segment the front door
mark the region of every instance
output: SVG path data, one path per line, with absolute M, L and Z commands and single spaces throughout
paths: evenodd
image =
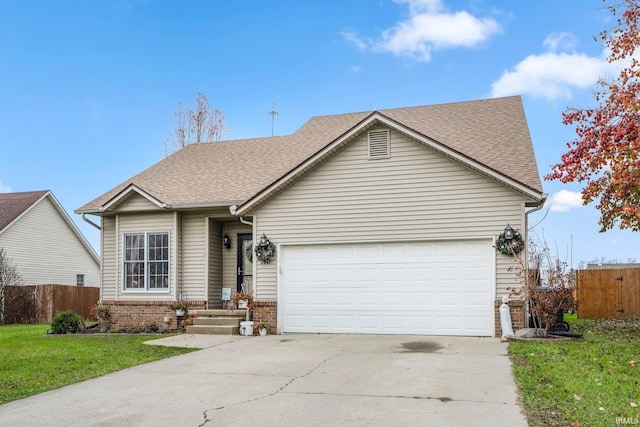
M 249 233 L 237 234 L 238 240 L 237 249 L 238 247 L 237 258 L 237 291 L 240 292 L 244 283 L 244 290 L 248 292 L 253 289 L 253 249 L 252 234 Z

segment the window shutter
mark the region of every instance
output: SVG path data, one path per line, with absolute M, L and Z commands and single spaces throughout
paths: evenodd
M 382 130 L 373 130 L 368 133 L 368 137 L 369 159 L 385 159 L 390 157 L 390 144 L 389 129 L 384 129 Z

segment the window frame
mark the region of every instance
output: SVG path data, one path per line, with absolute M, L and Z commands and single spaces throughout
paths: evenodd
M 122 234 L 121 252 L 122 282 L 122 292 L 127 293 L 170 293 L 171 289 L 171 234 L 169 231 L 161 230 L 160 231 L 126 232 Z M 167 243 L 166 250 L 167 258 L 162 260 L 150 259 L 149 237 L 154 235 L 166 235 Z M 150 287 L 151 272 L 150 265 L 153 263 L 166 263 L 167 267 L 166 276 L 167 286 L 162 288 L 154 288 Z M 137 288 L 127 287 L 127 264 L 138 262 L 143 264 L 143 272 L 141 275 L 144 282 L 142 287 Z M 127 236 L 143 236 L 143 246 L 129 248 L 132 250 L 139 249 L 143 249 L 144 260 L 137 259 L 127 260 Z M 166 248 L 161 246 L 160 249 Z

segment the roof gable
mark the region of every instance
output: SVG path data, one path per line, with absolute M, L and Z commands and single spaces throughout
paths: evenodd
M 0 233 L 21 216 L 23 215 L 50 191 L 43 191 L 22 192 L 10 193 L 0 193 Z
M 101 214 L 110 202 L 129 187 L 134 186 L 149 195 L 165 208 L 186 208 L 240 205 L 244 207 L 278 183 L 294 178 L 303 169 L 339 145 L 347 142 L 356 134 L 379 121 L 465 163 L 521 189 L 542 195 L 542 189 L 530 136 L 520 96 L 474 101 L 313 117 L 293 134 L 288 136 L 192 144 L 173 154 L 80 208 L 75 212 Z
M 348 131 L 303 162 L 276 181 L 237 207 L 232 207 L 232 213 L 239 215 L 256 208 L 305 175 L 327 159 L 370 129 L 380 125 L 393 130 L 446 157 L 481 174 L 497 181 L 534 200 L 544 198 L 538 190 L 527 185 L 469 156 L 435 140 L 398 121 L 392 119 L 381 112 L 374 112 Z
M 89 243 L 65 210 L 55 197 L 52 192 L 48 190 L 42 191 L 25 192 L 11 193 L 0 193 L 0 234 L 7 230 L 10 226 L 18 221 L 45 198 L 49 199 L 57 212 L 62 218 L 96 263 L 99 263 L 99 257 L 93 248 Z

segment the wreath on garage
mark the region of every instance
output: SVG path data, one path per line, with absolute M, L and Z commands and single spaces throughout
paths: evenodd
M 523 238 L 520 232 L 514 230 L 513 237 L 511 240 L 506 239 L 504 232 L 497 236 L 496 245 L 496 249 L 503 254 L 509 256 L 513 256 L 521 252 L 525 247 L 525 243 Z
M 274 244 L 267 239 L 264 244 L 257 244 L 255 247 L 255 254 L 257 259 L 264 264 L 268 264 L 275 256 L 276 248 Z

